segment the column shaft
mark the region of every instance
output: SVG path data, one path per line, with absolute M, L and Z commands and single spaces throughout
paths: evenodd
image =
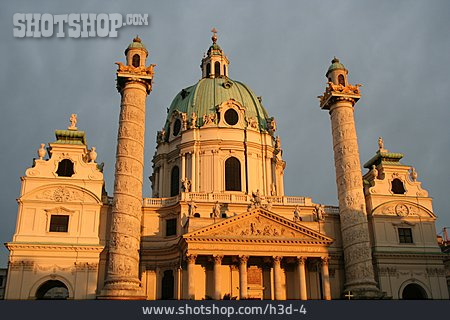
M 281 261 L 282 257 L 276 256 L 277 257 L 273 257 L 274 281 L 274 288 L 275 286 L 274 295 L 274 299 L 277 300 L 282 300 L 282 291 L 281 280 L 282 274 L 281 265 Z
M 299 281 L 299 296 L 300 300 L 307 300 L 307 294 L 306 277 L 305 266 L 306 258 L 304 257 L 298 257 L 298 262 L 297 269 Z
M 329 277 L 328 258 L 322 258 L 322 264 L 321 262 L 322 268 L 322 281 L 323 295 L 323 299 L 326 300 L 331 300 L 331 296 L 330 283 Z
M 187 268 L 188 286 L 188 299 L 195 300 L 195 285 L 194 287 L 195 282 L 195 278 L 194 271 L 195 265 L 196 255 L 188 255 L 186 260 L 187 264 Z
M 239 280 L 240 296 L 240 300 L 243 300 L 248 298 L 248 290 L 247 269 L 247 262 L 249 257 L 247 256 L 239 256 Z
M 191 186 L 192 192 L 197 192 L 197 188 L 196 173 L 196 157 L 195 148 L 194 151 L 192 153 L 191 161 L 192 173 L 191 178 L 192 176 L 191 182 L 192 188 Z
M 145 85 L 138 81 L 128 81 L 123 84 L 120 91 L 122 96 L 119 123 L 116 158 L 114 192 L 111 216 L 111 224 L 109 246 L 109 256 L 106 273 L 105 286 L 100 296 L 101 298 L 120 299 L 136 299 L 144 296 L 139 279 L 139 256 L 142 208 L 142 194 L 144 159 L 145 111 L 145 103 L 147 92 Z
M 221 264 L 223 257 L 222 255 L 215 255 L 213 256 L 214 266 L 213 272 L 214 276 L 214 299 L 217 300 L 221 300 L 222 296 L 221 291 L 221 281 L 220 272 Z
M 345 291 L 350 290 L 358 295 L 374 297 L 378 295 L 373 269 L 365 200 L 363 192 L 362 177 L 354 118 L 354 111 L 352 102 L 348 100 L 339 100 L 334 103 L 330 109 L 334 151 L 335 165 L 341 227 L 346 276 Z

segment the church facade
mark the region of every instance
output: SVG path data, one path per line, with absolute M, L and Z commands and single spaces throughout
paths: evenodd
M 432 199 L 422 187 L 415 169 L 400 162 L 402 154 L 388 151 L 380 137 L 374 157 L 365 163 L 366 173 L 362 175 L 353 112 L 360 95 L 359 86 L 348 83 L 348 70 L 335 57 L 326 74 L 328 83 L 319 101 L 320 109 L 328 112 L 331 122 L 339 207 L 316 203 L 309 197 L 285 195 L 283 177 L 286 166 L 275 119 L 269 116 L 261 101 L 246 84 L 229 78 L 229 61 L 218 43 L 215 31 L 211 45 L 201 62 L 202 78 L 195 84 L 180 91 L 168 109 L 166 122 L 157 135 L 157 148 L 152 160 L 151 198 L 143 197 L 144 144 L 146 99 L 152 90 L 154 65 L 147 66 L 148 51 L 138 37 L 125 50 L 126 64 L 118 63 L 117 86 L 121 99 L 115 168 L 114 194 L 110 198 L 105 191 L 102 165 L 98 164 L 95 147 L 88 148 L 85 131 L 78 130 L 76 114 L 72 115 L 69 128 L 55 131 L 56 141 L 40 147 L 32 167 L 25 170 L 19 199 L 16 230 L 12 240 L 5 245 L 10 252 L 5 299 L 261 299 L 274 300 L 297 299 L 448 299 L 449 270 L 444 269 L 444 256 L 437 243 Z

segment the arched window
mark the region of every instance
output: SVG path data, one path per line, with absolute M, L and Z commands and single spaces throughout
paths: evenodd
M 170 191 L 171 189 L 170 195 L 171 197 L 179 194 L 179 180 L 180 182 L 179 174 L 179 170 L 178 166 L 174 166 L 171 171 L 171 186 Z
M 395 194 L 404 194 L 406 192 L 404 188 L 403 182 L 399 179 L 397 178 L 392 181 L 392 186 L 391 191 Z
M 345 80 L 343 75 L 341 74 L 339 74 L 338 77 L 338 83 L 341 85 L 345 86 Z
M 225 162 L 225 190 L 228 191 L 241 191 L 241 166 L 240 162 L 237 158 L 233 157 L 229 157 Z
M 135 67 L 139 67 L 140 65 L 140 56 L 138 54 L 134 54 L 132 60 L 132 65 Z
M 58 280 L 49 280 L 42 284 L 38 289 L 36 293 L 36 299 L 41 300 L 67 300 L 69 296 L 69 294 L 67 286 L 62 282 Z
M 174 297 L 174 280 L 173 271 L 171 270 L 166 270 L 163 275 L 162 282 L 162 286 L 161 299 L 166 300 L 175 298 Z
M 425 290 L 419 285 L 415 283 L 409 283 L 403 290 L 402 295 L 402 299 L 411 300 L 418 300 L 427 299 L 427 295 Z
M 199 213 L 195 213 L 194 216 L 194 218 L 200 218 L 200 214 Z
M 206 75 L 204 76 L 208 77 L 210 76 L 211 70 L 211 66 L 209 62 L 206 66 Z
M 214 66 L 215 72 L 215 77 L 219 77 L 221 75 L 220 68 L 220 62 L 217 61 L 217 63 L 216 61 Z
M 57 171 L 56 172 L 58 176 L 65 177 L 71 177 L 74 173 L 74 168 L 73 170 L 74 165 L 72 161 L 68 159 L 63 159 L 63 160 L 59 162 Z
M 173 135 L 176 136 L 178 135 L 181 129 L 181 123 L 180 119 L 176 119 L 173 126 Z

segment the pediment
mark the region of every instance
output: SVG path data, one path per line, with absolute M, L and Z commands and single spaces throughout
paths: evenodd
M 371 215 L 376 216 L 395 216 L 402 217 L 415 216 L 436 218 L 436 216 L 428 209 L 416 203 L 410 201 L 400 200 L 388 201 L 390 202 L 383 203 L 373 209 Z
M 61 184 L 53 184 L 51 185 L 45 185 L 29 192 L 23 195 L 19 200 L 33 200 L 48 201 L 60 203 L 71 202 L 96 203 L 101 203 L 101 201 L 95 194 L 88 190 L 84 188 L 75 185 Z
M 276 243 L 280 242 L 329 245 L 335 240 L 303 225 L 289 220 L 272 212 L 259 208 L 248 212 L 243 213 L 228 219 L 188 233 L 183 236 L 187 241 L 194 240 L 198 241 L 225 240 L 237 242 L 245 242 L 250 240 L 253 242 L 269 242 Z

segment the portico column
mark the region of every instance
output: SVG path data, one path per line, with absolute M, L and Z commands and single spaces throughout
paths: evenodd
M 250 256 L 246 256 L 242 255 L 240 256 L 239 257 L 239 280 L 240 296 L 240 300 L 243 300 L 248 298 L 248 292 L 247 271 L 247 262 Z
M 282 270 L 281 269 L 281 261 L 282 257 L 278 256 L 274 256 L 273 259 L 274 279 L 274 285 L 275 289 L 274 292 L 274 299 L 277 300 L 281 300 L 282 298 L 281 275 Z
M 187 266 L 188 286 L 188 299 L 195 299 L 195 290 L 194 283 L 195 279 L 194 272 L 195 263 L 197 255 L 193 254 L 190 254 L 186 256 Z
M 220 268 L 223 257 L 223 255 L 213 255 L 214 266 L 213 270 L 214 276 L 214 299 L 217 300 L 221 300 L 221 285 L 220 278 L 221 280 L 220 273 Z
M 329 270 L 328 266 L 329 258 L 327 257 L 323 257 L 321 258 L 322 272 L 322 278 L 323 296 L 324 300 L 331 300 L 330 284 L 329 277 Z
M 306 280 L 305 267 L 306 257 L 301 256 L 297 258 L 298 263 L 297 267 L 299 283 L 299 295 L 300 300 L 307 300 L 307 293 Z

